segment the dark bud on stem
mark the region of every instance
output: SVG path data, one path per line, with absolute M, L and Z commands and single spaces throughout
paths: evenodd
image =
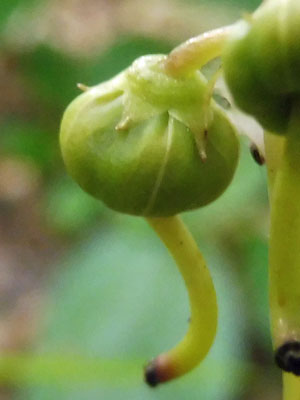
M 297 376 L 300 376 L 300 342 L 292 341 L 294 342 L 287 342 L 277 349 L 275 356 L 275 361 L 278 366 L 283 370 L 287 372 L 290 372 Z

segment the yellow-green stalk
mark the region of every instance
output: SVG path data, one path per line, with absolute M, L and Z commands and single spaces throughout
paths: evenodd
M 283 400 L 300 400 L 300 378 L 293 375 L 292 374 L 284 373 L 283 376 Z
M 276 360 L 279 366 L 285 371 L 300 375 L 300 253 L 300 103 L 295 105 L 292 113 L 282 157 L 275 179 L 271 205 L 271 221 L 269 257 L 270 269 L 270 290 L 271 324 L 274 346 L 276 350 Z
M 300 398 L 300 378 L 287 375 L 286 373 L 292 373 L 296 376 L 300 375 L 300 100 L 300 4 L 299 0 L 267 0 L 250 17 L 237 23 L 233 29 L 223 55 L 225 78 L 237 105 L 246 112 L 254 116 L 266 129 L 282 137 L 266 133 L 265 138 L 271 210 L 271 218 L 269 260 L 271 325 L 276 362 L 284 371 L 284 400 L 296 400 Z
M 265 153 L 267 170 L 268 178 L 268 184 L 269 198 L 271 202 L 272 193 L 275 181 L 276 176 L 281 160 L 283 152 L 285 141 L 285 137 L 283 136 L 276 135 L 272 133 L 265 131 L 264 133 L 264 137 Z

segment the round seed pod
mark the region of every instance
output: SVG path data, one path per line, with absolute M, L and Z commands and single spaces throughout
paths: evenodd
M 298 99 L 300 94 L 300 4 L 299 0 L 268 0 L 263 3 L 254 14 L 245 20 L 238 22 L 234 28 L 223 55 L 223 62 L 225 78 L 237 105 L 246 112 L 254 116 L 264 128 L 283 135 L 286 131 L 294 101 Z
M 129 69 L 112 80 L 94 87 L 82 94 L 70 104 L 64 115 L 61 127 L 60 139 L 63 159 L 70 174 L 86 192 L 101 200 L 110 208 L 128 214 L 153 217 L 174 215 L 183 211 L 190 210 L 206 205 L 220 196 L 232 179 L 238 161 L 239 145 L 235 130 L 225 114 L 215 103 L 211 105 L 212 118 L 207 130 L 206 154 L 207 158 L 205 162 L 200 158 L 194 135 L 189 126 L 176 114 L 184 115 L 183 109 L 190 117 L 189 100 L 181 81 L 178 84 L 180 88 L 178 97 L 175 101 L 176 91 L 176 82 L 172 81 L 173 88 L 171 97 L 173 106 L 168 109 L 168 88 L 163 88 L 160 101 L 156 103 L 153 94 L 157 90 L 147 83 L 146 87 L 151 101 L 143 94 L 136 81 L 131 85 L 133 71 Z M 201 82 L 199 97 L 199 107 L 202 100 L 205 80 L 199 72 L 190 79 Z M 181 108 L 180 95 L 184 100 Z M 198 115 L 201 115 L 201 109 L 197 109 Z M 193 98 L 193 105 L 198 102 Z M 195 92 L 193 84 L 191 91 Z

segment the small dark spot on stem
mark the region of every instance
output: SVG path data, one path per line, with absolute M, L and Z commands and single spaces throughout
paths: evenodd
M 252 143 L 250 147 L 250 151 L 253 158 L 256 162 L 256 163 L 260 165 L 264 165 L 265 163 L 265 159 L 263 155 L 260 152 L 256 144 Z
M 290 372 L 297 376 L 300 376 L 300 342 L 295 341 L 291 341 L 284 344 L 278 348 L 275 354 L 275 361 L 278 366 L 283 370 L 287 372 Z

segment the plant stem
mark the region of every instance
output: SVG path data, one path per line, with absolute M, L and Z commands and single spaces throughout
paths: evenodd
M 264 135 L 264 139 L 266 156 L 266 163 L 268 175 L 268 186 L 270 202 L 271 202 L 271 198 L 277 172 L 279 168 L 283 152 L 285 140 L 284 136 L 282 136 L 265 131 Z
M 300 400 L 300 378 L 295 376 L 291 374 L 284 373 L 283 376 L 283 384 L 284 388 L 283 395 L 283 400 Z
M 271 200 L 271 221 L 269 258 L 270 270 L 270 291 L 271 325 L 274 346 L 276 350 L 276 361 L 283 370 L 299 375 L 300 371 L 300 278 L 300 105 L 296 104 L 292 113 L 289 128 L 283 146 L 283 153 L 280 161 L 275 158 L 274 167 L 275 174 L 271 179 L 271 186 L 273 185 Z M 295 385 L 295 380 L 284 376 L 285 388 L 285 400 L 294 400 L 300 398 L 300 384 Z M 279 169 L 275 168 L 279 161 Z
M 300 339 L 300 317 L 299 313 L 300 307 L 300 115 L 296 109 L 293 114 L 287 135 L 282 158 L 275 182 L 272 199 L 271 212 L 270 255 L 270 294 L 272 325 L 275 346 L 279 346 L 288 339 Z
M 180 376 L 186 373 L 199 364 L 200 361 L 205 357 L 211 346 L 215 337 L 217 325 L 217 306 L 216 295 L 212 280 L 203 258 L 192 236 L 183 223 L 180 218 L 175 216 L 167 218 L 147 218 L 149 223 L 164 243 L 175 260 L 184 280 L 188 291 L 191 311 L 191 316 L 189 329 L 182 341 L 167 353 L 163 353 L 150 363 L 146 369 L 146 380 L 152 386 Z
M 204 33 L 196 37 L 192 38 L 175 48 L 168 56 L 165 62 L 166 72 L 175 77 L 187 75 L 197 69 L 199 69 L 209 61 L 221 55 L 225 43 L 232 29 L 232 25 L 231 25 Z

